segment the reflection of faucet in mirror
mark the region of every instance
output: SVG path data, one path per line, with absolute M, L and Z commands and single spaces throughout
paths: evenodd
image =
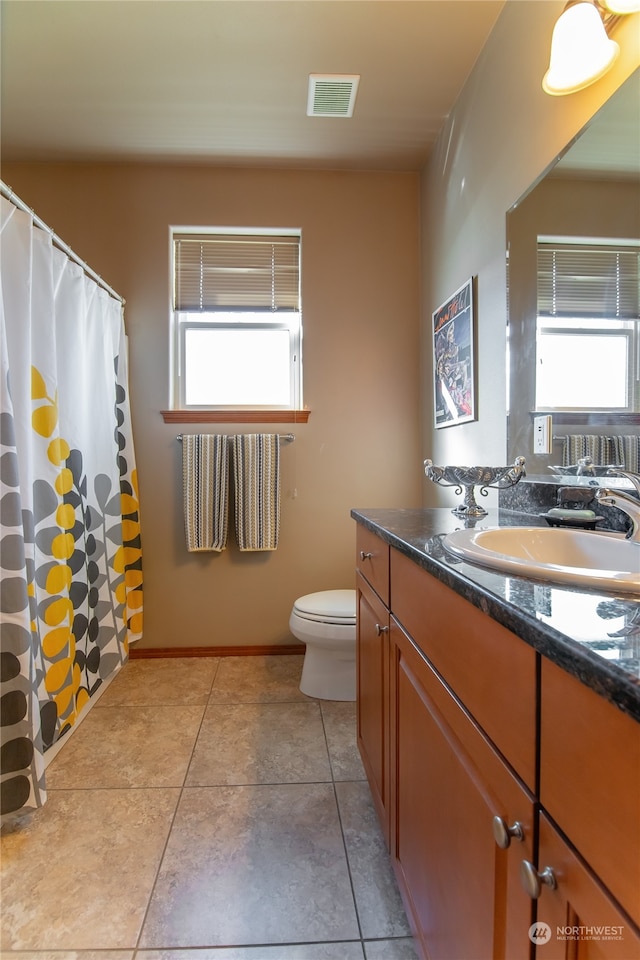
M 507 213 L 509 331 L 507 460 L 522 452 L 527 454 L 529 476 L 545 474 L 550 464 L 563 462 L 557 445 L 561 437 L 553 437 L 553 454 L 536 454 L 533 445 L 533 416 L 545 412 L 553 415 L 553 435 L 638 435 L 640 431 L 640 384 L 631 366 L 640 363 L 640 324 L 638 317 L 638 263 L 640 259 L 640 72 L 636 71 L 615 93 L 555 166 Z M 595 298 L 588 291 L 578 307 L 573 301 L 558 309 L 558 257 L 552 251 L 557 247 L 563 255 L 571 245 L 577 245 L 585 256 L 598 259 L 600 253 L 622 258 L 630 267 L 630 289 L 635 297 L 628 315 L 608 324 L 594 307 Z M 540 283 L 548 283 L 543 348 L 536 348 L 538 320 L 538 249 L 546 244 L 547 271 Z M 594 359 L 591 377 L 580 400 L 574 373 L 585 367 L 579 352 L 584 346 Z M 546 380 L 556 398 L 536 396 L 536 373 L 542 364 L 554 373 Z M 624 367 L 624 376 L 613 377 L 611 364 L 605 360 L 605 350 L 612 350 Z M 620 393 L 595 401 L 597 382 Z M 571 272 L 570 255 L 564 265 L 572 281 L 580 271 Z M 633 460 L 626 460 L 626 469 L 638 469 Z M 594 288 L 589 279 L 579 294 L 582 299 L 585 287 Z

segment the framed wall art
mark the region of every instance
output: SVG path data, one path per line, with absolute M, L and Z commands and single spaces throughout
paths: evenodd
M 435 428 L 441 428 L 475 420 L 475 376 L 474 311 L 473 278 L 470 278 L 432 314 L 434 365 L 434 406 Z

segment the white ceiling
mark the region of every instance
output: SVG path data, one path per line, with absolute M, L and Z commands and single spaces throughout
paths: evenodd
M 506 0 L 2 0 L 2 157 L 6 160 L 133 160 L 363 169 L 416 170 L 422 167 Z M 306 117 L 308 78 L 311 73 L 361 75 L 353 119 Z

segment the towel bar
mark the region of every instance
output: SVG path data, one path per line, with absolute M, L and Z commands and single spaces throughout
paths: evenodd
M 289 442 L 293 442 L 295 439 L 295 435 L 291 433 L 288 434 L 280 435 L 279 438 L 282 441 Z M 182 442 L 183 438 L 183 434 L 179 434 L 176 438 L 177 441 Z M 230 435 L 229 438 L 230 440 L 232 435 Z
M 554 436 L 553 437 L 553 441 L 565 441 L 567 436 L 568 435 Z M 605 440 L 610 441 L 614 439 L 612 436 L 599 434 L 594 434 L 601 437 Z M 577 434 L 572 436 L 582 436 Z

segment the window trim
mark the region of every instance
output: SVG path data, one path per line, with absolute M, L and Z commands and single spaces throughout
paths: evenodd
M 233 423 L 266 424 L 286 423 L 288 424 L 307 423 L 312 411 L 306 409 L 286 409 L 242 410 L 236 409 L 222 410 L 172 409 L 159 411 L 165 423 Z

